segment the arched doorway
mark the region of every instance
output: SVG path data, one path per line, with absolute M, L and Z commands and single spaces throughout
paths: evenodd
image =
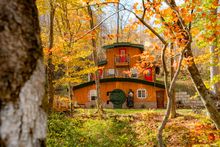
M 113 104 L 113 107 L 116 108 L 122 108 L 123 103 L 126 101 L 126 95 L 124 91 L 120 89 L 114 89 L 110 94 L 110 100 Z

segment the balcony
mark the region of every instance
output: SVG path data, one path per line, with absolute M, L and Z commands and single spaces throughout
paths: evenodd
M 104 69 L 103 73 L 101 78 L 111 78 L 115 77 L 124 78 L 128 78 L 129 76 L 125 73 L 123 72 L 129 70 L 127 69 Z
M 115 55 L 115 66 L 118 67 L 122 67 L 129 66 L 130 62 L 130 58 L 129 55 Z

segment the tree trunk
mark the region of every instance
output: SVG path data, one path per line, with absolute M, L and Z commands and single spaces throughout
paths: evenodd
M 96 103 L 97 107 L 97 111 L 100 116 L 103 114 L 103 107 L 101 97 L 100 83 L 100 79 L 99 72 L 100 71 L 96 70 L 95 75 L 95 80 L 97 95 Z M 96 42 L 94 38 L 93 37 L 92 35 L 92 39 L 93 53 L 93 59 L 95 63 L 95 66 L 98 67 L 98 60 L 97 51 Z M 88 8 L 88 12 L 90 17 L 90 29 L 92 30 L 94 28 L 93 15 L 92 11 L 90 6 L 86 7 Z
M 116 5 L 117 17 L 117 32 L 116 41 L 118 44 L 119 40 L 120 26 L 120 21 L 119 23 L 120 18 L 119 7 L 120 0 L 119 0 L 117 6 Z
M 42 102 L 44 95 L 44 91 L 45 77 L 43 61 L 43 54 L 40 39 L 40 34 L 37 10 L 35 2 L 31 0 L 15 0 L 11 1 L 5 0 L 1 0 L 0 3 L 0 72 L 0 124 L 1 122 L 0 131 L 0 146 L 19 147 L 24 146 L 28 147 L 37 146 L 35 147 L 45 146 L 46 130 L 46 114 L 42 108 Z
M 67 85 L 68 85 L 67 89 L 68 93 L 68 97 L 70 102 L 69 101 L 70 111 L 71 115 L 73 111 L 72 98 L 72 89 L 71 82 L 68 82 Z M 70 76 L 69 71 L 69 67 L 67 64 L 67 73 L 68 79 Z
M 219 75 L 220 73 L 219 67 L 217 65 L 219 61 L 218 56 L 216 53 L 215 49 L 217 48 L 217 45 L 213 45 L 210 47 L 210 52 L 212 55 L 211 54 L 210 64 L 211 62 L 210 71 L 210 80 L 213 81 L 215 76 Z M 220 95 L 220 82 L 216 82 L 218 83 L 215 83 L 212 85 L 212 89 L 215 94 Z M 216 43 L 217 44 L 217 40 Z
M 47 90 L 49 101 L 49 112 L 52 112 L 53 110 L 54 93 L 54 88 L 53 84 L 54 76 L 54 66 L 52 62 L 52 53 L 51 49 L 53 48 L 53 43 L 54 39 L 53 34 L 54 36 L 53 32 L 54 24 L 54 17 L 55 11 L 52 0 L 49 1 L 50 9 L 50 16 L 49 33 L 48 48 L 49 56 L 48 54 L 47 69 Z
M 211 92 L 205 85 L 198 70 L 193 60 L 193 64 L 190 66 L 188 66 L 188 70 L 190 74 L 191 78 L 194 83 L 197 90 L 201 97 L 203 103 L 208 112 L 208 114 L 213 121 L 217 129 L 220 129 L 220 112 L 218 112 L 218 110 L 216 106 L 215 101 L 219 99 L 219 97 Z M 191 49 L 192 48 L 189 48 L 186 54 L 186 57 L 190 56 L 193 57 L 193 55 Z
M 207 88 L 204 83 L 198 70 L 198 69 L 195 64 L 194 60 L 192 60 L 192 65 L 188 66 L 188 70 L 191 78 L 194 83 L 197 90 L 200 95 L 204 105 L 207 110 L 210 117 L 214 123 L 217 129 L 220 129 L 220 113 L 219 113 L 217 108 L 215 102 L 216 101 L 218 100 L 220 96 L 218 96 L 214 94 L 208 89 Z M 191 40 L 190 43 L 187 47 L 187 51 L 186 49 L 185 56 L 186 58 L 190 57 L 194 57 L 192 52 L 191 45 Z M 166 0 L 166 3 L 169 5 L 171 5 L 171 7 L 173 10 L 175 6 L 176 7 L 175 1 L 171 1 L 170 3 Z M 180 28 L 184 29 L 182 28 L 184 27 L 180 24 L 178 24 Z M 185 37 L 187 38 L 191 38 L 191 35 L 189 35 Z M 189 32 L 188 32 L 189 34 L 191 33 Z
M 213 22 L 215 25 L 213 29 L 214 29 L 214 33 L 213 35 L 215 38 L 213 42 L 212 41 L 212 46 L 210 47 L 210 51 L 211 55 L 210 62 L 211 66 L 210 67 L 210 80 L 213 81 L 215 76 L 219 75 L 220 74 L 220 70 L 218 66 L 217 65 L 219 62 L 219 57 L 217 53 L 216 55 L 217 49 L 218 40 L 217 35 L 217 17 L 218 19 L 217 12 L 217 8 L 212 10 L 213 15 L 211 16 L 213 17 L 215 21 Z M 212 85 L 212 89 L 215 94 L 220 95 L 220 82 L 218 82 Z M 218 3 L 218 0 L 215 1 Z
M 175 87 L 174 87 L 171 92 L 170 94 L 172 101 L 171 112 L 170 116 L 171 118 L 175 118 L 176 116 L 176 104 L 175 91 Z M 170 67 L 171 65 L 170 70 L 170 77 L 171 81 L 170 79 L 171 82 L 174 76 L 174 68 L 173 63 L 174 65 L 174 60 L 173 56 L 174 48 L 173 43 L 171 43 L 170 50 L 171 57 L 170 55 L 171 59 L 170 57 L 171 61 L 170 59 L 171 64 Z
M 163 131 L 168 121 L 171 111 L 172 103 L 172 99 L 171 94 L 175 86 L 175 83 L 179 74 L 181 68 L 183 57 L 183 52 L 182 52 L 178 63 L 179 63 L 176 71 L 171 80 L 170 85 L 168 85 L 168 72 L 166 62 L 165 56 L 167 44 L 166 44 L 163 49 L 161 54 L 162 58 L 162 63 L 164 71 L 164 78 L 166 93 L 168 101 L 167 102 L 167 106 L 166 110 L 165 115 L 161 124 L 158 129 L 157 140 L 158 138 L 158 144 L 160 147 L 164 147 L 165 146 L 163 142 Z

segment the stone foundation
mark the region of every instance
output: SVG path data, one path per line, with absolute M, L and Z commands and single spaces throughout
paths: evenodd
M 139 102 L 137 103 L 138 102 L 134 103 L 134 108 L 140 109 L 149 108 L 157 108 L 157 103 L 155 102 Z M 96 106 L 96 105 L 95 101 L 89 101 L 91 102 L 87 102 L 85 105 L 85 108 L 95 108 Z M 103 107 L 109 109 L 113 109 L 113 105 L 110 101 L 109 104 L 105 103 L 103 103 Z M 128 108 L 126 104 L 126 101 L 122 106 L 123 109 L 127 109 Z
M 137 108 L 143 108 L 141 109 L 146 108 L 157 108 L 157 103 L 155 102 L 141 102 L 137 103 L 134 103 L 134 107 Z

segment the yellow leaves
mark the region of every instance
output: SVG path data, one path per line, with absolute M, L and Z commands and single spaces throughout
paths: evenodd
M 199 34 L 200 30 L 197 28 L 192 28 L 191 31 L 192 35 L 195 36 Z
M 147 41 L 146 40 L 144 46 L 146 47 L 150 47 L 152 45 L 151 42 Z
M 102 70 L 106 67 L 102 66 L 99 66 L 98 69 L 100 70 Z
M 69 62 L 70 61 L 70 57 L 66 56 L 62 57 L 64 61 L 65 62 Z
M 143 73 L 143 75 L 147 75 L 151 73 L 150 72 L 149 70 L 144 70 Z
M 135 12 L 138 16 L 139 15 L 143 14 L 143 11 L 141 10 L 136 9 Z
M 209 53 L 205 53 L 201 55 L 200 55 L 195 58 L 195 63 L 198 64 L 203 64 L 211 62 L 210 61 L 211 54 Z M 209 48 L 205 49 L 208 50 L 208 49 Z
M 123 73 L 129 76 L 130 77 L 131 77 L 131 73 L 132 74 L 130 70 L 125 70 L 127 71 L 123 71 Z
M 137 2 L 133 5 L 133 9 L 136 10 L 138 5 L 140 4 Z

